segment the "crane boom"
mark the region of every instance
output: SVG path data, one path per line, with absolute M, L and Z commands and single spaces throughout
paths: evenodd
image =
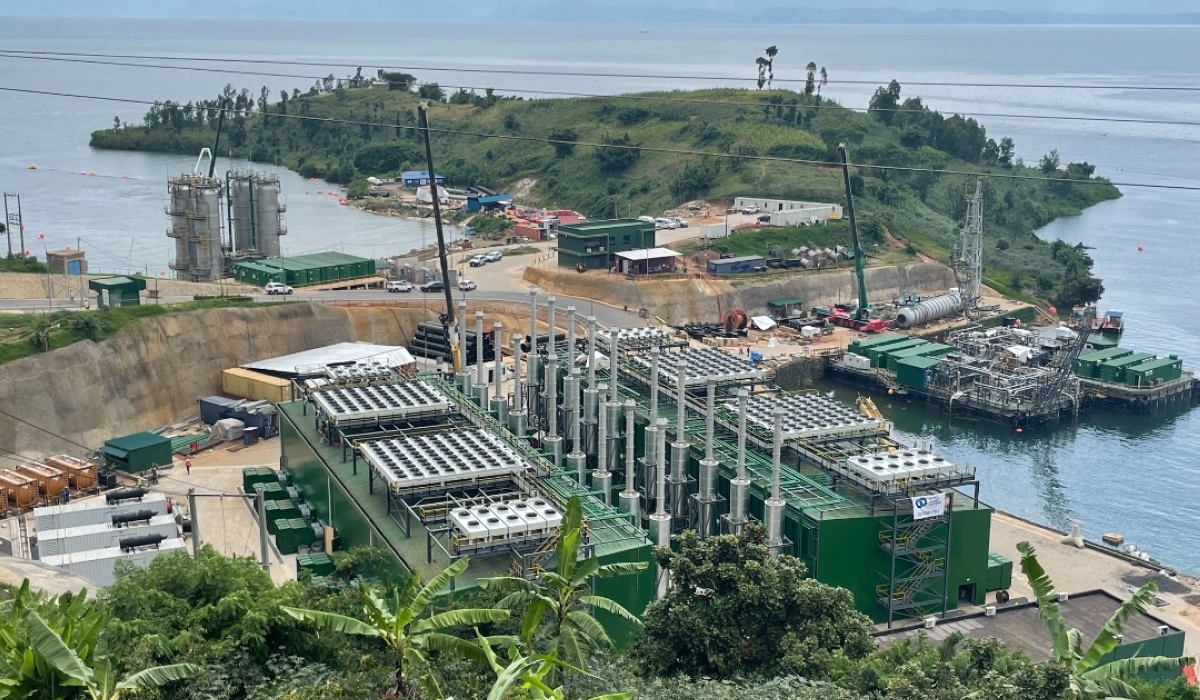
M 455 325 L 455 315 L 449 278 L 446 246 L 441 217 L 437 181 L 432 152 L 428 116 L 428 102 L 422 102 L 418 105 L 420 125 L 424 140 L 433 212 L 446 308 L 445 313 L 440 315 L 444 333 L 450 347 L 455 372 L 462 370 L 463 360 L 461 354 L 462 350 L 457 343 L 457 335 L 450 332 L 450 327 Z M 482 349 L 478 349 L 477 353 L 482 353 Z M 460 324 L 466 320 L 459 320 Z M 481 354 L 477 357 L 482 358 Z
M 870 314 L 866 288 L 863 262 L 864 254 L 860 241 L 853 204 L 853 198 L 849 173 L 846 144 L 839 144 L 838 148 L 841 164 L 850 226 L 855 259 L 855 272 L 857 280 L 858 302 L 858 307 L 855 312 L 855 320 L 868 321 Z

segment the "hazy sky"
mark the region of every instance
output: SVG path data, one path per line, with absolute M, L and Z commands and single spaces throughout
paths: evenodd
M 322 19 L 336 17 L 347 19 L 502 19 L 508 15 L 524 17 L 550 7 L 555 15 L 568 14 L 582 5 L 597 7 L 656 8 L 702 11 L 748 17 L 768 8 L 790 8 L 838 9 L 891 7 L 917 11 L 943 9 L 1071 13 L 1156 14 L 1200 12 L 1200 0 L 441 0 L 436 3 L 389 0 L 352 0 L 346 3 L 323 0 L 0 0 L 0 15 L 104 16 L 127 17 L 272 17 L 296 19 Z

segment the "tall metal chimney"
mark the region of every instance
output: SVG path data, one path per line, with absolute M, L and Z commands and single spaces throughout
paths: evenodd
M 587 464 L 586 455 L 581 449 L 582 445 L 579 439 L 579 396 L 578 385 L 581 379 L 579 369 L 573 365 L 564 379 L 564 406 L 566 410 L 567 424 L 564 431 L 568 436 L 570 444 L 570 450 L 566 458 L 566 468 L 574 472 L 579 483 L 586 486 L 586 468 Z
M 530 301 L 530 345 L 528 356 L 526 397 L 527 401 L 527 419 L 531 422 L 536 422 L 539 426 L 543 424 L 538 414 L 539 382 L 541 377 L 537 347 L 537 298 L 538 290 L 536 286 L 529 289 Z
M 715 458 L 714 444 L 715 440 L 715 397 L 717 384 L 715 378 L 710 377 L 707 381 L 706 422 L 706 457 L 699 462 L 699 484 L 696 496 L 697 506 L 697 533 L 703 538 L 715 534 L 715 505 L 718 499 L 716 482 L 719 463 Z
M 687 374 L 686 369 L 687 363 L 681 354 L 677 367 L 677 394 L 676 441 L 672 444 L 670 480 L 671 484 L 671 506 L 674 517 L 683 518 L 685 514 L 687 496 L 689 444 L 686 429 Z
M 773 439 L 771 497 L 765 502 L 764 507 L 767 523 L 767 545 L 774 556 L 778 556 L 782 551 L 783 543 L 783 523 L 785 503 L 781 497 L 780 486 L 781 461 L 783 438 L 783 409 L 777 406 L 772 410 L 774 441 Z
M 551 453 L 553 465 L 557 468 L 563 468 L 563 440 L 558 434 L 558 392 L 557 381 L 558 359 L 555 338 L 556 333 L 555 302 L 555 297 L 551 296 L 548 300 L 550 324 L 549 332 L 548 353 L 546 364 L 546 394 L 547 398 L 546 417 L 546 436 L 543 441 Z
M 486 380 L 484 353 L 484 314 L 482 310 L 477 310 L 475 314 L 476 322 L 476 372 L 475 391 L 480 408 L 486 410 L 488 406 L 488 384 Z
M 491 409 L 501 426 L 507 426 L 508 416 L 508 402 L 502 392 L 503 367 L 501 346 L 502 342 L 503 327 L 501 321 L 494 321 L 493 328 L 494 362 L 493 393 L 491 404 Z
M 746 522 L 747 497 L 751 481 L 747 478 L 745 460 L 748 403 L 749 393 L 745 388 L 738 391 L 738 415 L 737 466 L 736 476 L 730 483 L 730 510 L 727 520 L 731 533 L 740 533 Z
M 523 338 L 520 332 L 513 335 L 515 381 L 512 408 L 509 414 L 509 430 L 518 437 L 525 437 L 528 429 L 527 415 L 522 391 L 523 387 L 521 371 L 521 345 Z
M 583 433 L 584 451 L 594 463 L 597 453 L 597 425 L 599 418 L 599 405 L 601 394 L 597 389 L 596 376 L 596 343 L 597 325 L 595 316 L 588 316 L 588 355 L 586 387 L 583 392 Z
M 461 366 L 456 378 L 457 384 L 460 391 L 467 396 L 473 396 L 474 392 L 469 368 L 470 360 L 467 343 L 467 319 L 466 312 L 468 303 L 464 300 L 459 300 L 457 328 L 458 334 L 458 345 L 460 350 Z
M 650 536 L 655 545 L 661 547 L 669 547 L 672 531 L 672 517 L 667 510 L 665 501 L 666 487 L 665 470 L 659 468 L 658 473 L 657 493 L 655 513 L 650 516 Z M 667 422 L 666 418 L 660 418 L 656 424 L 658 441 L 657 450 L 657 459 L 660 464 L 664 463 L 666 456 L 666 444 L 665 439 Z M 669 582 L 669 572 L 665 567 L 659 566 L 657 574 L 656 591 L 656 598 L 661 599 L 665 596 Z
M 601 492 L 606 505 L 611 503 L 612 479 L 612 474 L 609 470 L 608 457 L 608 443 L 610 439 L 608 433 L 608 421 L 602 416 L 598 424 L 597 443 L 597 454 L 596 469 L 594 473 L 592 486 L 593 490 Z
M 650 352 L 651 360 L 651 376 L 649 417 L 651 424 L 657 421 L 658 415 L 659 381 L 660 383 L 660 369 L 659 365 L 661 353 L 659 347 L 656 346 L 651 348 Z

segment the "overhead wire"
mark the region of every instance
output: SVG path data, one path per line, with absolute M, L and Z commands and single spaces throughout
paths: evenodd
M 552 76 L 565 77 L 678 80 L 695 81 L 733 81 L 755 83 L 758 79 L 721 76 L 639 73 L 616 73 L 490 68 L 474 68 L 412 65 L 404 66 L 379 66 L 370 61 L 347 63 L 328 61 L 308 61 L 277 59 L 223 58 L 189 55 L 176 56 L 24 50 L 5 49 L 4 52 L 37 55 L 102 58 L 164 60 L 195 62 L 232 62 L 249 64 L 349 68 L 360 68 L 365 65 L 371 65 L 386 71 L 431 71 L 488 74 Z M 1200 86 L 1125 84 L 1029 83 L 950 81 L 928 81 L 906 80 L 903 84 L 918 86 L 1042 89 L 1160 91 L 1200 92 Z M 874 85 L 887 84 L 891 80 L 841 79 L 829 79 L 822 82 L 830 84 L 859 85 Z M 807 83 L 807 78 L 774 78 L 772 82 L 791 83 Z
M 739 106 L 758 108 L 776 106 L 789 107 L 793 105 L 771 103 L 763 100 L 755 101 L 686 97 L 670 95 L 636 94 L 609 94 L 541 89 L 492 86 L 439 84 L 439 87 L 476 91 L 493 90 L 508 93 L 603 99 Z M 31 52 L 22 52 L 0 49 L 0 58 L 12 58 L 126 67 L 172 70 L 207 73 L 310 80 L 324 80 L 321 76 L 274 72 L 128 62 L 39 55 L 23 55 Z M 1101 116 L 998 113 L 954 110 L 955 114 L 969 117 L 1113 123 L 1182 126 L 1200 126 L 1200 121 Z M 909 113 L 927 113 L 927 109 L 911 108 L 873 108 L 851 107 L 835 103 L 822 105 L 795 105 L 806 110 L 847 110 L 859 113 L 881 112 L 898 114 Z M 139 56 L 138 59 L 153 60 L 174 60 L 163 56 Z M 233 64 L 241 59 L 227 59 Z
M 558 139 L 551 138 L 475 132 L 441 128 L 429 128 L 431 134 L 501 140 L 663 153 L 723 159 L 799 164 L 820 167 L 842 167 L 840 162 L 778 156 L 746 155 L 694 150 Z M 851 167 L 898 172 L 923 172 L 942 175 L 962 175 L 974 177 L 1020 181 L 1063 182 L 1062 178 L 1044 176 L 951 169 L 885 165 L 872 163 L 851 162 Z M 143 105 L 161 106 L 161 102 L 135 99 L 0 86 L 0 92 L 8 92 Z M 375 128 L 420 131 L 419 127 L 376 122 L 306 115 L 271 113 L 270 118 L 288 119 Z M 1200 186 L 1174 185 L 1158 183 L 1146 183 L 1101 179 L 1069 180 L 1072 184 L 1091 185 L 1106 185 L 1165 190 L 1200 191 Z M 236 110 L 225 107 L 212 107 L 211 110 L 232 113 Z

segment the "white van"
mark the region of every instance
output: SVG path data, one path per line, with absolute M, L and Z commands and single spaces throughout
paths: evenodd
M 654 220 L 656 229 L 675 229 L 677 225 L 673 219 L 663 218 L 658 218 Z

